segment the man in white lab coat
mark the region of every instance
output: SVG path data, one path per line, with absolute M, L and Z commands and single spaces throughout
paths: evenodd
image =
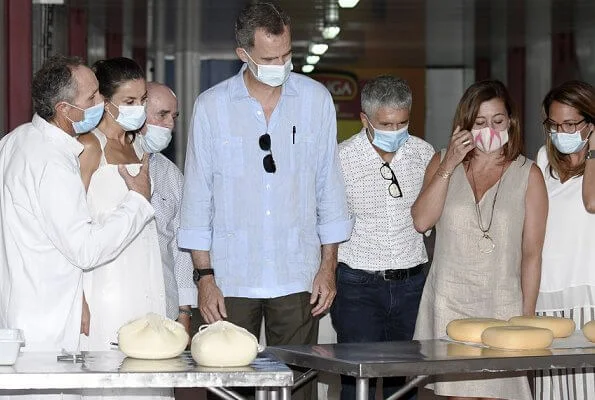
M 35 114 L 31 122 L 20 126 L 0 140 L 0 328 L 18 328 L 24 331 L 27 351 L 44 351 L 77 350 L 81 318 L 82 294 L 81 278 L 83 270 L 93 268 L 113 259 L 129 244 L 153 216 L 153 209 L 149 203 L 150 189 L 146 157 L 139 175 L 133 177 L 120 165 L 119 170 L 130 190 L 119 206 L 97 222 L 92 220 L 87 206 L 85 189 L 81 180 L 78 157 L 84 148 L 75 137 L 94 128 L 101 118 L 104 106 L 94 73 L 77 58 L 58 56 L 49 59 L 33 78 L 32 93 Z

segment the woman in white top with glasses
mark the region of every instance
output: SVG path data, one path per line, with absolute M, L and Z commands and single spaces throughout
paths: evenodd
M 592 232 L 595 221 L 593 201 L 589 199 L 595 194 L 595 184 L 589 181 L 595 171 L 586 170 L 595 168 L 595 139 L 591 137 L 594 129 L 595 113 L 595 89 L 587 83 L 578 81 L 569 81 L 551 90 L 542 102 L 545 115 L 544 126 L 546 142 L 538 153 L 537 162 L 544 174 L 549 200 L 549 209 L 543 255 L 540 291 L 536 307 L 537 314 L 563 317 L 573 319 L 578 330 L 587 322 L 595 319 L 595 237 Z M 535 394 L 537 399 L 595 399 L 595 374 L 593 369 L 536 371 Z

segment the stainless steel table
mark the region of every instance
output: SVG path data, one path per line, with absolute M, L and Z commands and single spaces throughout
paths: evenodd
M 142 360 L 126 358 L 121 352 L 115 350 L 103 352 L 83 352 L 84 359 L 78 361 L 57 361 L 57 353 L 22 352 L 14 366 L 0 366 L 0 395 L 9 394 L 9 390 L 22 389 L 59 389 L 112 388 L 160 388 L 183 387 L 204 387 L 225 399 L 237 399 L 242 398 L 226 387 L 255 387 L 256 399 L 290 399 L 293 375 L 291 370 L 268 353 L 261 354 L 250 366 L 235 368 L 209 368 L 197 366 L 188 351 L 176 358 L 167 360 Z
M 389 398 L 395 399 L 406 393 L 412 387 L 420 384 L 430 376 L 451 373 L 493 372 L 512 371 L 545 370 L 561 368 L 572 368 L 595 367 L 595 348 L 558 349 L 534 351 L 505 351 L 471 346 L 439 340 L 394 342 L 287 346 L 268 347 L 267 351 L 273 354 L 284 363 L 321 371 L 356 377 L 356 400 L 366 400 L 370 378 L 397 376 L 417 376 L 407 386 Z

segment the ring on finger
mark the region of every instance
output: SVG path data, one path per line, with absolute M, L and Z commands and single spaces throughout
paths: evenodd
M 471 143 L 469 139 L 467 139 L 463 141 L 462 144 L 467 145 L 469 145 Z

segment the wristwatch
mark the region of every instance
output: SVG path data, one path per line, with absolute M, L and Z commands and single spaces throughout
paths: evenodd
M 586 160 L 595 159 L 595 150 L 589 150 L 586 154 L 585 160 L 586 158 Z
M 210 268 L 205 268 L 201 269 L 195 268 L 193 272 L 193 281 L 197 284 L 201 277 L 209 275 L 214 275 L 214 269 Z

